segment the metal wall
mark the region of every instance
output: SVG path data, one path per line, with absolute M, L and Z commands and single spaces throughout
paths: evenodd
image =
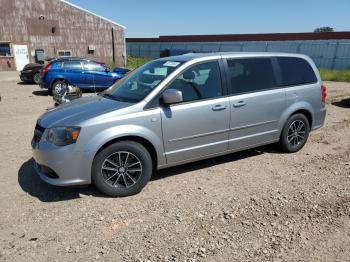
M 350 39 L 346 40 L 314 40 L 292 41 L 267 41 L 245 42 L 190 42 L 184 43 L 148 42 L 127 42 L 127 54 L 133 56 L 149 57 L 154 59 L 159 57 L 161 50 L 170 49 L 175 49 L 188 50 L 198 52 L 279 52 L 300 53 L 305 54 L 311 57 L 319 68 L 342 69 L 350 69 Z

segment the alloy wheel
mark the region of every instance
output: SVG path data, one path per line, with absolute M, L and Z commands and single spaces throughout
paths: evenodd
M 67 87 L 67 84 L 64 82 L 58 82 L 54 87 L 54 92 L 55 94 L 59 94 L 63 95 L 64 94 Z
M 142 164 L 139 158 L 130 152 L 124 151 L 120 151 L 112 154 L 107 157 L 103 162 L 101 169 L 101 173 L 105 182 L 111 186 L 125 188 L 129 188 L 136 184 L 141 176 L 142 172 Z
M 306 133 L 306 127 L 304 122 L 300 120 L 297 120 L 293 122 L 292 123 L 289 127 L 288 131 L 287 138 L 289 144 L 294 147 L 298 146 L 304 142 Z

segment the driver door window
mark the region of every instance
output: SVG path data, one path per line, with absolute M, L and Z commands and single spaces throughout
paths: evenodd
M 219 97 L 223 95 L 221 77 L 220 72 L 220 68 L 218 62 L 211 62 L 207 63 L 196 65 L 188 69 L 169 85 L 167 89 L 175 89 L 181 91 L 183 96 L 183 101 L 186 102 L 194 101 L 213 98 Z

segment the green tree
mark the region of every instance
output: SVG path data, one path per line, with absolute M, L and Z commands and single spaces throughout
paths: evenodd
M 325 27 L 320 27 L 315 29 L 314 32 L 318 33 L 323 32 L 334 32 L 334 29 L 331 27 L 327 26 Z

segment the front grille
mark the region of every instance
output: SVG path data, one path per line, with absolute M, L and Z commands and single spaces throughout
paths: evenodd
M 38 124 L 37 123 L 34 131 L 33 141 L 35 142 L 39 142 L 40 141 L 43 134 L 45 130 L 46 129 L 42 127 Z

